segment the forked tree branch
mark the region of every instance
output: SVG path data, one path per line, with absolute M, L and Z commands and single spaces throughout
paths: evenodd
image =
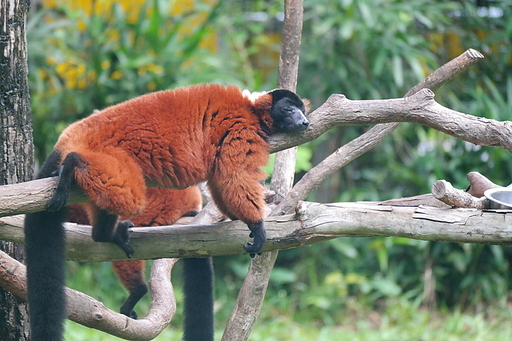
M 291 136 L 288 134 L 275 134 L 269 140 L 271 148 L 273 152 L 308 142 L 314 140 L 327 131 L 339 125 L 368 124 L 383 123 L 381 122 L 372 122 L 365 114 L 372 112 L 377 107 L 369 108 L 366 107 L 366 101 L 357 101 L 362 105 L 352 108 L 337 107 L 336 101 L 345 99 L 345 96 L 333 95 L 321 106 L 309 115 L 310 126 L 306 132 Z M 433 72 L 423 81 L 408 91 L 405 97 L 408 97 L 416 93 L 421 89 L 428 88 L 434 91 L 465 69 L 472 65 L 483 57 L 481 53 L 473 49 L 469 49 L 462 54 Z M 394 130 L 398 124 L 396 123 L 389 124 L 374 127 L 362 135 L 375 135 L 386 136 Z M 345 120 L 343 116 L 354 112 L 362 115 L 361 120 L 352 116 L 352 120 Z
M 277 208 L 281 212 L 288 212 L 300 201 L 305 199 L 310 193 L 331 175 L 350 162 L 373 148 L 398 127 L 399 123 L 388 123 L 378 125 L 338 149 L 305 174 L 288 195 Z M 322 127 L 327 127 L 334 123 L 344 125 L 355 120 L 359 121 L 363 124 L 375 124 L 402 120 L 396 117 L 406 112 L 407 108 L 397 108 L 390 103 L 390 107 L 385 107 L 381 110 L 382 102 L 377 103 L 370 101 L 349 101 L 344 95 L 332 95 L 325 103 L 311 114 L 310 120 Z M 433 96 L 427 89 L 435 90 L 482 58 L 482 54 L 476 50 L 470 49 L 442 66 L 433 72 L 422 81 L 407 92 L 404 99 L 394 100 L 403 102 L 410 101 L 410 97 L 421 91 L 421 95 L 432 100 L 431 106 L 435 107 Z M 404 115 L 416 120 L 420 123 L 442 131 L 447 128 L 441 123 L 434 126 L 428 124 L 437 124 L 436 118 L 430 116 L 427 111 L 417 115 L 419 110 L 411 107 L 411 112 Z M 462 131 L 462 135 L 457 137 L 467 136 L 471 138 L 475 137 Z M 316 127 L 316 134 L 324 129 Z M 383 117 L 394 117 L 388 121 Z M 330 120 L 333 114 L 338 118 Z M 470 121 L 473 116 L 466 115 Z M 440 118 L 442 123 L 447 121 Z M 328 118 L 326 123 L 323 118 Z M 417 118 L 423 116 L 423 120 Z
M 173 289 L 170 279 L 170 273 L 177 259 L 159 259 L 154 262 L 151 272 L 149 285 L 152 296 L 152 303 L 146 317 L 139 319 L 133 319 L 109 309 L 100 302 L 91 297 L 73 289 L 66 288 L 68 317 L 71 320 L 80 324 L 103 331 L 118 337 L 130 340 L 150 340 L 159 335 L 172 319 L 176 311 L 176 303 Z M 0 285 L 20 299 L 26 302 L 26 270 L 24 265 L 0 250 Z

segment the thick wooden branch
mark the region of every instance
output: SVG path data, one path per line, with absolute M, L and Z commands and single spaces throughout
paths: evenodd
M 44 210 L 47 202 L 53 195 L 57 181 L 57 177 L 34 180 L 16 184 L 0 186 L 0 217 L 36 212 Z M 85 194 L 80 189 L 76 188 L 72 192 L 70 197 L 69 204 L 83 202 L 89 200 Z
M 319 109 L 315 110 L 315 120 L 317 115 L 336 115 L 328 120 L 329 124 L 342 125 L 369 124 L 396 122 L 409 122 L 418 123 L 440 131 L 463 140 L 480 145 L 491 146 L 499 146 L 512 152 L 512 122 L 506 121 L 499 121 L 465 114 L 447 108 L 434 101 L 434 93 L 428 89 L 423 89 L 409 97 L 398 99 L 352 101 L 341 95 L 332 95 Z
M 509 226 L 512 216 L 509 210 L 491 212 L 472 209 L 445 209 L 421 207 L 397 207 L 363 203 L 342 203 L 326 205 L 316 203 L 302 202 L 298 206 L 298 214 L 267 218 L 265 222 L 268 233 L 268 239 L 264 251 L 293 248 L 318 242 L 324 240 L 348 236 L 397 236 L 418 239 L 474 243 L 507 244 L 512 242 L 512 231 Z M 244 253 L 242 246 L 249 240 L 247 226 L 241 222 L 236 221 L 205 225 L 172 226 L 164 227 L 138 228 L 131 229 L 131 238 L 135 252 L 134 259 L 172 258 L 217 256 Z M 127 258 L 118 247 L 105 243 L 96 243 L 91 240 L 89 227 L 66 224 L 68 247 L 68 259 L 87 262 L 121 260 Z M 0 239 L 23 243 L 22 216 L 0 218 Z
M 274 266 L 278 253 L 276 250 L 271 252 L 265 252 L 251 261 L 248 273 L 240 290 L 235 305 L 228 321 L 227 326 L 223 334 L 221 341 L 230 341 L 247 340 L 251 332 L 262 307 L 270 276 Z
M 128 340 L 150 340 L 158 336 L 169 323 L 176 312 L 176 304 L 173 289 L 170 280 L 170 273 L 177 259 L 159 259 L 154 262 L 151 272 L 149 284 L 153 299 L 147 317 L 135 320 L 106 308 L 102 303 L 89 296 L 77 291 L 67 288 L 66 291 L 67 299 L 68 319 L 88 327 L 94 328 Z M 22 300 L 26 300 L 26 271 L 25 266 L 5 253 L 0 251 L 0 285 Z
M 450 183 L 445 180 L 437 180 L 432 186 L 432 192 L 435 198 L 445 203 L 455 207 L 466 208 L 472 208 L 481 209 L 490 207 L 490 203 L 488 199 L 484 197 L 477 198 L 466 191 L 461 189 L 457 189 L 453 187 Z
M 311 141 L 317 138 L 324 133 L 337 125 L 362 124 L 375 124 L 380 122 L 371 122 L 367 118 L 363 118 L 360 122 L 338 122 L 346 112 L 336 107 L 336 101 L 345 99 L 344 95 L 333 95 L 327 102 L 314 111 L 309 116 L 310 126 L 306 132 L 290 136 L 290 134 L 276 134 L 269 139 L 271 149 L 273 152 L 284 149 Z M 420 90 L 426 88 L 430 89 L 434 91 L 461 72 L 484 57 L 481 53 L 473 49 L 469 49 L 463 53 L 433 72 L 423 81 L 408 91 L 405 97 L 411 96 Z M 398 125 L 398 123 L 389 123 L 382 125 L 377 125 L 363 135 L 381 135 L 379 141 L 390 134 Z M 359 109 L 364 109 L 363 114 L 368 110 L 363 106 Z M 347 113 L 350 114 L 350 108 Z M 392 122 L 401 122 L 397 120 Z
M 409 90 L 404 97 L 408 97 L 422 89 L 427 88 L 435 91 L 447 82 L 454 78 L 454 76 L 459 74 L 484 57 L 483 54 L 476 50 L 470 48 L 455 58 L 446 63 L 426 77 L 424 80 Z
M 509 204 L 508 206 L 487 198 L 484 195 L 485 191 L 489 189 L 505 188 L 496 184 L 478 172 L 471 172 L 467 174 L 467 178 L 470 184 L 466 190 L 457 189 L 452 186 L 453 185 L 445 180 L 437 180 L 432 186 L 432 193 L 435 198 L 452 207 L 463 208 L 469 208 L 484 209 L 488 208 L 501 209 L 510 209 Z M 507 187 L 510 188 L 511 184 Z
M 281 49 L 279 59 L 277 87 L 295 91 L 298 78 L 299 61 L 303 21 L 303 0 L 286 0 L 284 6 L 284 17 L 281 44 Z
M 172 319 L 176 311 L 176 303 L 173 288 L 171 282 L 170 273 L 177 259 L 157 259 L 153 264 L 150 277 L 149 285 L 152 296 L 152 301 L 149 312 L 146 317 L 135 320 L 106 308 L 102 303 L 80 292 L 67 288 L 68 311 L 68 318 L 85 326 L 100 330 L 127 340 L 150 340 L 159 335 Z

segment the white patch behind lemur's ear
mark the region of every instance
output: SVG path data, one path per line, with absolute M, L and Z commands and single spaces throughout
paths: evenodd
M 247 98 L 253 103 L 260 97 L 264 95 L 268 94 L 268 92 L 252 92 L 246 89 L 245 88 L 242 92 L 243 97 Z

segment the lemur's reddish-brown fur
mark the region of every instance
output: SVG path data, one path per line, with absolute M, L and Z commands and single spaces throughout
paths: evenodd
M 268 112 L 272 104 L 272 97 L 268 94 L 261 96 L 254 102 L 243 96 L 239 88 L 230 86 L 208 85 L 199 85 L 191 87 L 153 93 L 110 107 L 70 126 L 63 132 L 55 146 L 63 161 L 70 152 L 78 152 L 85 164 L 75 170 L 75 179 L 92 200 L 87 209 L 93 213 L 95 205 L 107 212 L 129 217 L 141 212 L 146 204 L 144 193 L 146 189 L 145 179 L 154 180 L 166 187 L 184 188 L 208 179 L 211 192 L 221 211 L 232 218 L 238 218 L 245 222 L 257 222 L 263 218 L 264 197 L 260 182 L 266 175 L 260 168 L 266 164 L 268 156 L 268 147 L 260 127 L 263 120 L 271 128 L 273 120 Z
M 198 212 L 201 208 L 202 199 L 200 191 L 197 186 L 192 186 L 182 190 L 178 190 L 154 187 L 146 189 L 146 200 L 147 204 L 144 210 L 130 219 L 135 226 L 160 226 L 171 225 L 181 217 L 189 213 Z M 122 284 L 131 294 L 135 293 L 141 289 L 146 290 L 145 277 L 145 260 L 127 260 L 125 261 L 115 261 L 111 263 L 116 275 Z M 80 224 L 89 225 L 90 221 L 84 208 L 84 204 L 75 204 L 68 207 L 68 221 Z M 127 219 L 123 216 L 121 220 Z
M 183 189 L 206 180 L 214 200 L 222 212 L 231 218 L 238 218 L 248 225 L 254 242 L 242 246 L 252 257 L 262 251 L 267 238 L 263 220 L 264 196 L 261 181 L 266 176 L 260 167 L 266 164 L 269 152 L 266 137 L 275 132 L 295 133 L 306 130 L 309 124 L 304 103 L 296 94 L 284 89 L 277 89 L 256 95 L 247 94 L 236 87 L 216 85 L 199 85 L 148 94 L 105 109 L 71 125 L 63 131 L 53 150 L 41 167 L 37 178 L 59 176 L 55 193 L 48 202 L 44 211 L 27 214 L 24 223 L 26 254 L 28 298 L 33 341 L 62 340 L 65 311 L 64 273 L 65 259 L 65 237 L 62 223 L 67 211 L 66 207 L 73 184 L 78 184 L 93 201 L 85 205 L 92 227 L 93 241 L 115 243 L 130 257 L 135 253 L 129 242 L 129 228 L 133 226 L 130 221 L 118 221 L 119 216 L 131 217 L 142 212 L 146 206 L 146 181 L 155 182 L 164 187 Z M 200 290 L 196 285 L 210 281 L 213 275 L 210 261 L 204 262 L 198 261 L 187 273 L 198 275 L 187 279 L 190 302 L 188 309 L 191 320 L 185 319 L 185 340 L 203 341 L 213 339 L 213 309 L 204 309 L 204 302 L 213 302 L 212 290 L 205 290 L 205 295 L 193 295 Z M 199 328 L 193 321 L 209 321 Z M 204 311 L 203 317 L 197 318 Z

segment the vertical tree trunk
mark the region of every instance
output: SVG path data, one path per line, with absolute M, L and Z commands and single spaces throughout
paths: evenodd
M 0 180 L 2 185 L 26 181 L 33 179 L 33 146 L 31 124 L 30 102 L 27 77 L 28 72 L 25 27 L 27 14 L 30 4 L 29 0 L 0 0 L 0 149 Z M 29 340 L 28 315 L 25 303 L 18 302 L 12 294 L 0 288 L 0 340 Z M 23 260 L 24 256 L 23 248 L 16 244 L 5 242 L 0 242 L 0 248 L 19 260 Z
M 279 251 L 263 252 L 263 254 L 252 259 L 250 267 L 223 335 L 221 341 L 240 341 L 247 340 L 261 309 L 271 274 Z M 303 19 L 303 0 L 285 0 L 285 10 L 279 68 L 278 73 L 278 87 L 294 91 L 297 83 L 299 58 Z M 286 195 L 293 186 L 293 182 L 297 148 L 295 147 L 277 153 L 271 182 L 271 186 L 279 194 Z M 278 216 L 280 208 L 276 207 L 272 213 Z

